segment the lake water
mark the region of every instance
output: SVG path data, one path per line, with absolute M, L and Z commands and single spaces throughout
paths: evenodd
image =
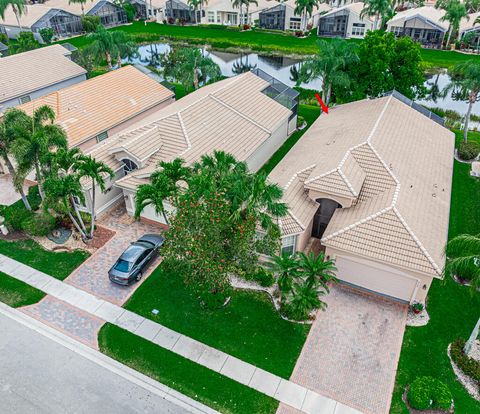
M 254 53 L 242 54 L 213 50 L 201 49 L 205 56 L 211 57 L 213 61 L 219 65 L 221 71 L 224 76 L 232 76 L 255 68 L 259 68 L 289 86 L 295 86 L 295 71 L 301 64 L 301 60 L 284 57 L 268 56 Z M 438 107 L 444 109 L 451 109 L 461 114 L 465 114 L 467 109 L 467 103 L 464 101 L 457 101 L 453 99 L 451 95 L 444 97 L 439 97 L 437 92 L 441 91 L 448 85 L 450 78 L 447 72 L 445 71 L 432 75 L 427 74 L 425 85 L 432 93 L 426 98 L 417 102 L 429 107 Z M 139 46 L 138 57 L 129 59 L 128 62 L 157 68 L 161 69 L 160 58 L 163 54 L 170 52 L 170 46 L 166 43 L 157 43 Z M 299 85 L 310 89 L 321 90 L 321 80 L 316 80 L 305 84 Z M 480 115 L 480 103 L 475 103 L 473 109 L 473 113 Z

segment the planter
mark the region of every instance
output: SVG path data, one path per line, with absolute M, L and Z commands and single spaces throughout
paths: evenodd
M 303 124 L 296 128 L 299 130 L 302 130 L 306 128 L 307 127 L 307 123 L 305 122 L 303 122 Z

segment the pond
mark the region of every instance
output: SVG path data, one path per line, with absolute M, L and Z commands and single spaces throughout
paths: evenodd
M 289 86 L 295 86 L 296 72 L 301 64 L 301 60 L 278 56 L 270 56 L 253 53 L 245 54 L 226 52 L 201 48 L 203 54 L 212 58 L 213 61 L 219 65 L 221 72 L 224 76 L 233 76 L 255 68 L 259 68 Z M 467 106 L 465 101 L 453 99 L 452 94 L 442 98 L 439 93 L 449 84 L 450 78 L 446 70 L 433 74 L 426 74 L 426 80 L 425 85 L 430 92 L 427 97 L 416 102 L 430 108 L 434 107 L 453 110 L 462 115 L 466 114 Z M 170 45 L 166 43 L 154 43 L 140 46 L 137 57 L 128 59 L 129 63 L 161 68 L 160 57 L 170 51 Z M 301 84 L 302 87 L 317 90 L 321 90 L 321 81 L 317 79 L 308 83 Z M 480 115 L 480 104 L 474 104 L 472 113 Z

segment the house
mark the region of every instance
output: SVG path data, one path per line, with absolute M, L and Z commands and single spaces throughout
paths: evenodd
M 126 66 L 119 69 L 54 92 L 17 107 L 29 114 L 33 113 L 34 109 L 44 105 L 50 106 L 56 114 L 56 123 L 63 127 L 67 135 L 69 147 L 77 147 L 84 151 L 118 133 L 126 130 L 174 101 L 174 93 L 132 66 Z
M 211 153 L 215 150 L 222 150 L 231 153 L 239 160 L 246 161 L 252 171 L 256 171 L 270 158 L 296 128 L 298 93 L 260 71 L 249 72 L 208 85 L 169 105 L 150 117 L 150 121 L 137 128 L 111 138 L 90 149 L 87 153 L 110 166 L 116 173 L 116 177 L 108 182 L 108 192 L 100 196 L 97 190 L 96 211 L 100 212 L 119 200 L 125 200 L 127 212 L 132 216 L 135 206 L 135 196 L 138 186 L 149 182 L 149 177 L 156 169 L 160 160 L 169 161 L 181 156 L 189 165 L 198 160 L 202 155 Z M 155 214 L 152 208 L 148 207 L 142 213 L 141 220 L 152 221 L 165 225 L 164 218 Z M 86 205 L 80 207 L 86 209 L 91 205 L 91 190 L 89 182 L 85 182 Z
M 257 3 L 250 3 L 247 16 L 247 10 L 244 4 L 242 8 L 242 17 L 240 14 L 240 7 L 234 7 L 231 0 L 211 0 L 204 6 L 205 12 L 205 16 L 202 16 L 202 23 L 207 24 L 235 25 L 248 24 L 246 23 L 252 24 L 259 19 L 259 13 L 263 10 L 267 9 L 278 3 L 273 0 L 258 0 Z
M 267 9 L 265 9 L 259 12 L 259 26 L 266 29 L 283 30 L 306 30 L 302 26 L 302 16 L 295 13 L 296 6 L 294 0 L 289 0 L 285 2 L 279 3 Z M 312 25 L 312 27 L 317 27 L 319 19 L 321 15 L 326 13 L 332 9 L 327 3 L 321 3 L 315 6 L 311 18 L 308 18 L 307 24 Z
M 200 22 L 201 15 L 199 10 L 196 11 L 196 18 L 195 16 L 195 12 L 192 7 L 185 3 L 180 0 L 167 0 L 165 3 L 165 7 L 163 11 L 164 18 L 168 21 L 172 22 L 178 20 L 183 21 L 187 23 L 191 23 Z
M 16 39 L 19 33 L 23 31 L 27 31 L 32 32 L 38 41 L 43 42 L 39 31 L 43 28 L 52 28 L 58 38 L 68 37 L 80 34 L 82 31 L 82 26 L 80 16 L 58 8 L 49 7 L 41 4 L 25 5 L 25 13 L 19 18 L 21 27 L 19 27 L 17 19 L 10 6 L 6 9 L 4 19 L 0 18 L 0 33 L 3 32 L 11 39 Z
M 434 278 L 441 278 L 449 221 L 451 186 L 453 170 L 454 134 L 432 119 L 436 117 L 423 109 L 421 113 L 411 101 L 395 92 L 391 95 L 371 100 L 363 100 L 334 107 L 327 116 L 322 114 L 271 173 L 269 179 L 284 188 L 284 200 L 289 206 L 289 214 L 280 221 L 282 236 L 282 250 L 286 252 L 303 251 L 309 243 L 315 242 L 326 251 L 326 256 L 336 259 L 337 276 L 341 281 L 406 302 L 423 301 Z
M 473 34 L 473 38 L 469 44 L 474 45 L 478 49 L 480 45 L 480 25 L 477 23 L 475 23 L 480 16 L 480 12 L 468 14 L 468 18 L 463 18 L 460 23 L 459 32 L 460 38 L 464 38 L 465 35 L 472 36 L 469 34 Z
M 102 25 L 106 27 L 112 27 L 127 23 L 127 17 L 124 9 L 120 6 L 113 3 L 113 1 L 103 0 L 88 0 L 84 5 L 84 12 L 85 16 L 99 16 Z M 80 3 L 73 3 L 68 0 L 47 0 L 44 4 L 50 7 L 60 9 L 78 16 L 82 16 L 82 9 Z
M 362 11 L 364 6 L 363 2 L 358 2 L 345 5 L 341 7 L 332 10 L 320 16 L 318 20 L 318 28 L 317 32 L 318 36 L 325 37 L 359 38 L 363 38 L 368 30 L 373 30 L 374 26 L 374 21 L 368 16 L 360 17 Z
M 32 100 L 69 86 L 76 84 L 85 80 L 87 71 L 70 59 L 71 52 L 60 45 L 54 45 L 0 58 L 0 113 L 6 109 Z
M 392 32 L 397 36 L 409 36 L 415 41 L 420 43 L 425 46 L 434 47 L 440 47 L 448 31 L 449 27 L 448 21 L 441 21 L 446 11 L 430 6 L 408 9 L 397 14 L 393 18 L 387 22 L 387 31 Z

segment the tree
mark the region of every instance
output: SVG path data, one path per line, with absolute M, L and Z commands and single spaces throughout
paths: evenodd
M 194 15 L 194 22 L 195 24 L 198 23 L 197 20 L 197 10 L 199 7 L 201 3 L 201 0 L 187 0 L 187 4 L 193 9 Z
M 91 179 L 92 196 L 91 211 L 91 225 L 89 238 L 93 238 L 95 225 L 95 214 L 96 192 L 97 184 L 102 192 L 106 192 L 106 183 L 105 178 L 112 179 L 115 175 L 112 169 L 108 167 L 105 163 L 101 162 L 90 156 L 81 156 L 81 161 L 76 169 L 78 172 L 80 177 L 87 177 Z
M 5 17 L 5 12 L 10 5 L 14 14 L 16 18 L 18 26 L 20 30 L 22 29 L 20 21 L 20 17 L 27 12 L 27 5 L 26 0 L 0 0 L 0 18 L 3 20 Z
M 325 292 L 318 289 L 316 285 L 311 285 L 305 280 L 300 280 L 295 282 L 294 282 L 292 291 L 288 302 L 284 304 L 283 309 L 287 316 L 288 317 L 295 320 L 304 320 L 308 319 L 310 312 L 317 309 L 321 309 L 323 310 L 327 307 L 326 303 L 320 300 L 319 296 L 325 295 Z
M 328 106 L 333 91 L 338 88 L 349 89 L 351 80 L 350 75 L 347 70 L 348 66 L 358 62 L 357 47 L 355 44 L 337 38 L 330 41 L 322 40 L 318 41 L 319 51 L 317 55 L 306 59 L 300 70 L 299 82 L 307 82 L 314 79 L 321 78 L 322 82 L 322 100 Z
M 467 142 L 468 138 L 468 127 L 473 104 L 479 100 L 480 86 L 480 63 L 475 60 L 470 60 L 456 65 L 451 71 L 451 81 L 444 90 L 444 94 L 445 94 L 452 90 L 457 90 L 460 94 L 460 96 L 466 97 L 468 103 L 468 107 L 464 122 L 463 134 L 464 142 Z
M 81 22 L 84 32 L 88 33 L 92 33 L 96 31 L 98 26 L 101 26 L 101 21 L 100 16 L 96 15 L 86 15 L 82 16 L 81 17 Z
M 277 275 L 277 283 L 280 290 L 283 294 L 287 294 L 291 292 L 293 288 L 293 284 L 294 280 L 298 277 L 298 263 L 295 257 L 287 253 L 282 254 L 273 256 L 270 260 L 269 266 L 273 273 Z
M 317 256 L 311 251 L 308 256 L 304 252 L 300 252 L 298 256 L 300 273 L 305 279 L 307 285 L 311 287 L 316 287 L 321 286 L 325 291 L 329 292 L 328 283 L 332 281 L 337 281 L 335 276 L 336 268 L 333 260 L 326 260 L 324 253 L 320 252 Z
M 475 13 L 480 11 L 480 0 L 465 0 L 465 6 L 468 12 L 471 13 Z
M 479 235 L 464 234 L 453 238 L 446 244 L 445 252 L 447 259 L 443 273 L 448 276 L 457 275 L 470 281 L 472 294 L 477 294 L 480 287 L 480 239 Z M 465 354 L 468 354 L 478 336 L 480 328 L 480 317 L 472 332 L 469 339 L 466 343 L 464 349 Z
M 388 20 L 388 18 L 392 16 L 393 6 L 391 0 L 364 0 L 364 6 L 360 14 L 361 18 L 368 16 L 368 17 L 375 16 L 374 26 L 374 30 L 381 28 L 385 25 Z M 379 28 L 378 24 L 379 20 L 381 23 Z
M 458 38 L 460 38 L 460 34 L 459 29 L 460 23 L 463 18 L 468 18 L 468 13 L 464 3 L 459 0 L 448 0 L 435 5 L 438 8 L 442 8 L 445 12 L 444 16 L 439 20 L 449 22 L 449 28 L 446 46 L 450 45 L 450 41 L 453 31 L 458 31 Z
M 295 0 L 295 6 L 294 13 L 301 16 L 301 30 L 305 32 L 307 25 L 307 17 L 311 18 L 315 7 L 322 1 L 316 0 Z
M 41 47 L 40 43 L 36 40 L 32 32 L 21 31 L 17 37 L 16 42 L 14 45 L 14 49 L 15 53 L 20 53 L 36 49 Z
M 245 23 L 250 24 L 251 21 L 249 12 L 249 8 L 251 4 L 254 4 L 258 6 L 258 1 L 256 0 L 245 0 L 244 2 L 246 6 L 246 10 L 247 20 Z
M 68 3 L 71 4 L 80 4 L 81 9 L 81 13 L 83 17 L 85 15 L 85 11 L 84 9 L 85 5 L 87 2 L 87 0 L 68 0 Z
M 49 27 L 45 27 L 41 29 L 40 28 L 39 33 L 45 44 L 50 45 L 52 42 L 55 35 L 55 32 L 53 28 Z

